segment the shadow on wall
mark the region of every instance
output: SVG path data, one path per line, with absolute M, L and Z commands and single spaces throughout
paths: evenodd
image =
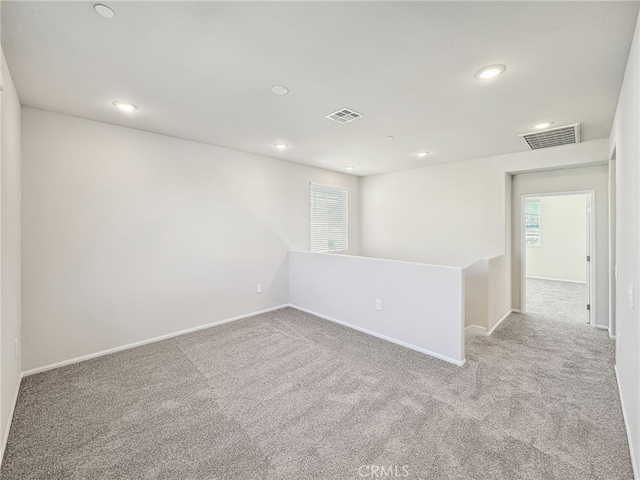
M 465 284 L 464 289 L 465 313 L 465 342 L 478 335 L 490 335 L 493 331 L 512 311 L 510 303 L 511 299 L 510 284 L 511 273 L 508 255 L 502 255 L 487 259 L 480 259 L 464 268 L 463 272 Z

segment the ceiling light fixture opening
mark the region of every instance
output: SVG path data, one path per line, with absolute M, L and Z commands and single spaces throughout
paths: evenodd
M 484 67 L 476 72 L 475 76 L 477 79 L 484 80 L 494 78 L 502 74 L 506 70 L 506 66 L 501 64 L 495 64 Z
M 124 101 L 114 101 L 113 104 L 116 107 L 120 110 L 126 112 L 132 112 L 138 110 L 138 106 L 130 102 Z
M 387 140 L 392 140 L 395 138 L 392 136 L 388 136 L 384 138 Z
M 349 171 L 356 169 L 355 168 L 355 167 L 350 165 L 349 165 L 344 168 Z
M 544 122 L 538 123 L 533 126 L 534 129 L 540 130 L 545 129 L 551 126 L 554 122 L 552 121 L 546 121 Z
M 286 149 L 288 146 L 288 144 L 282 143 L 277 143 L 273 145 L 278 149 L 282 150 Z
M 289 89 L 287 87 L 280 85 L 276 85 L 272 87 L 272 92 L 275 94 L 280 95 L 284 95 L 288 93 L 289 93 Z
M 95 4 L 94 6 L 94 10 L 100 15 L 105 18 L 106 18 L 110 19 L 115 17 L 115 12 L 109 7 L 105 5 L 101 4 Z
M 424 151 L 420 151 L 422 152 L 418 152 L 418 156 L 421 157 L 425 157 L 430 154 L 428 153 L 430 152 Z

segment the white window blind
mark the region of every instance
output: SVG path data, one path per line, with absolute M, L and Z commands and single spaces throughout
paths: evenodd
M 540 247 L 541 243 L 540 216 L 541 211 L 540 204 L 540 198 L 536 197 L 528 197 L 525 201 L 525 224 L 526 244 L 527 246 Z
M 344 251 L 348 250 L 348 189 L 332 187 L 312 183 L 310 187 L 311 225 L 311 252 L 323 252 Z

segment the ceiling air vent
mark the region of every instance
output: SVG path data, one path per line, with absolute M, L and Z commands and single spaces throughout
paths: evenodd
M 518 135 L 529 150 L 533 150 L 569 144 L 580 143 L 580 123 L 571 125 L 558 127 L 541 131 Z
M 330 119 L 343 124 L 348 123 L 364 116 L 364 115 L 345 107 L 341 109 L 326 116 L 326 118 Z

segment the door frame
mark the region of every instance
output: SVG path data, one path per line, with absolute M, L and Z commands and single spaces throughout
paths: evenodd
M 608 186 L 609 204 L 609 267 L 608 271 L 609 285 L 609 336 L 614 339 L 617 338 L 616 302 L 617 282 L 617 251 L 616 247 L 617 223 L 616 211 L 617 207 L 617 180 L 616 175 L 617 163 L 616 156 L 617 152 L 616 145 L 614 145 L 609 164 L 609 182 Z
M 587 284 L 588 288 L 587 293 L 588 298 L 587 301 L 590 305 L 590 309 L 588 313 L 589 324 L 594 327 L 596 326 L 597 306 L 597 291 L 596 266 L 597 260 L 596 237 L 596 207 L 595 190 L 579 190 L 575 191 L 568 191 L 537 193 L 531 193 L 521 194 L 520 205 L 520 256 L 521 260 L 520 279 L 521 294 L 520 303 L 520 310 L 522 314 L 526 313 L 526 251 L 525 206 L 526 199 L 530 197 L 547 197 L 577 195 L 588 195 L 589 215 L 588 236 L 587 240 L 589 244 L 587 254 L 590 258 L 587 267 Z

